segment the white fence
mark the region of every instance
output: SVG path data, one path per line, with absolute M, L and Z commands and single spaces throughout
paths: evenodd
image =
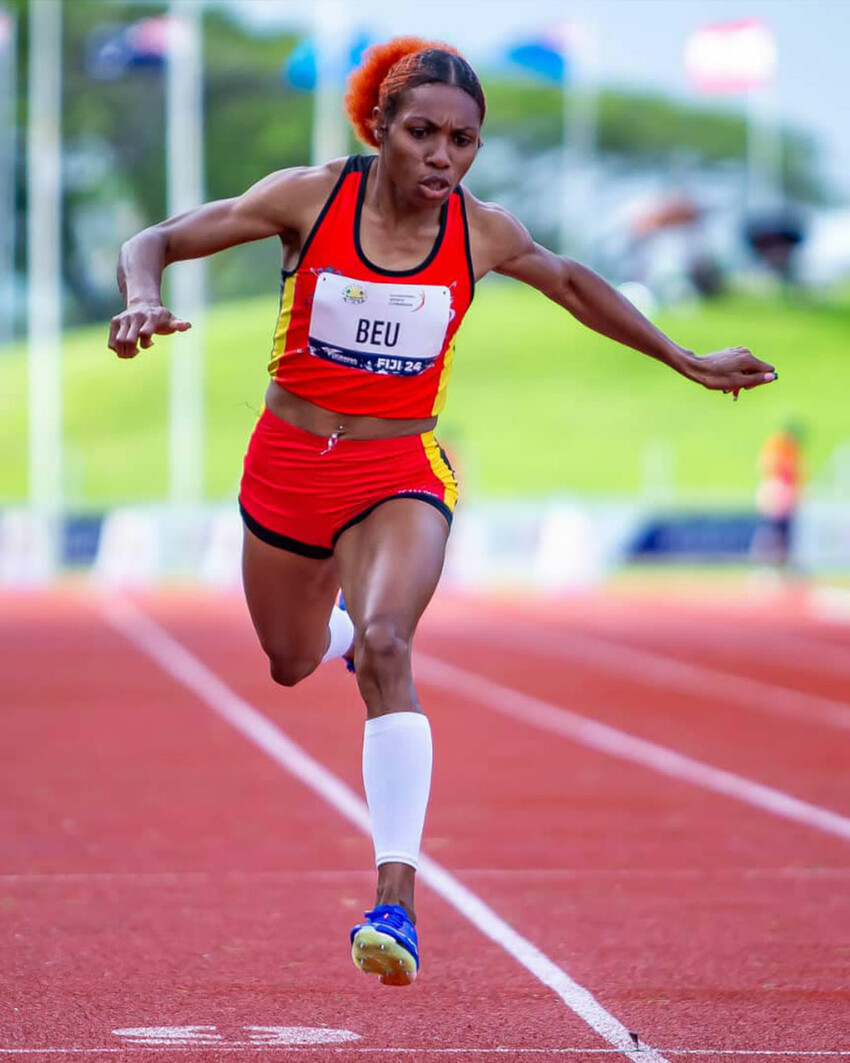
M 462 506 L 457 515 L 449 542 L 444 581 L 462 587 L 518 586 L 534 590 L 594 585 L 621 561 L 640 520 L 640 510 L 633 504 L 590 504 L 579 500 L 561 499 L 549 502 L 495 503 Z M 190 579 L 221 587 L 240 585 L 241 520 L 234 505 L 179 508 L 160 506 L 136 506 L 117 509 L 92 522 L 90 547 L 78 561 L 88 565 L 94 581 L 129 586 L 143 586 L 170 579 Z M 0 511 L 0 585 L 35 585 L 51 579 L 50 530 L 45 520 L 25 509 Z
M 605 503 L 567 497 L 545 501 L 476 503 L 460 507 L 449 542 L 444 582 L 454 587 L 552 590 L 596 586 L 618 567 L 633 558 L 634 547 L 646 529 L 666 520 L 642 505 L 629 501 Z M 68 548 L 69 532 L 65 527 L 64 569 L 86 567 L 96 582 L 144 587 L 165 580 L 193 580 L 219 587 L 238 587 L 240 578 L 241 521 L 235 505 L 193 507 L 137 506 L 116 509 L 101 517 L 83 518 L 87 543 L 80 549 Z M 48 581 L 56 574 L 49 519 L 22 508 L 0 511 L 0 586 L 34 586 Z M 801 506 L 793 538 L 793 560 L 798 570 L 816 573 L 850 572 L 850 503 L 819 501 Z M 677 560 L 676 555 L 660 551 L 657 560 Z M 699 554 L 687 553 L 688 563 L 700 562 Z M 718 561 L 721 555 L 715 550 L 703 559 Z M 699 529 L 700 515 L 687 519 Z M 747 561 L 746 551 L 739 552 L 738 560 Z

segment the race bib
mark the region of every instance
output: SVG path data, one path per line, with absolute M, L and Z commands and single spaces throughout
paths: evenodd
M 442 286 L 359 281 L 324 271 L 317 279 L 309 328 L 309 346 L 312 354 L 340 365 L 381 374 L 416 376 L 430 368 L 441 353 L 452 314 L 449 288 Z

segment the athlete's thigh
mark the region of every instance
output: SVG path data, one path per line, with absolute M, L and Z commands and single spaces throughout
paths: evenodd
M 346 605 L 358 630 L 366 622 L 379 618 L 392 620 L 403 637 L 410 638 L 438 583 L 443 567 L 449 528 L 445 517 L 433 506 L 418 499 L 402 498 L 388 501 L 380 505 L 364 520 L 348 529 L 337 541 L 335 552 L 339 577 L 345 595 Z
M 304 659 L 321 656 L 325 648 L 329 619 L 339 586 L 336 564 L 333 558 L 319 560 L 307 558 L 264 542 L 243 526 L 243 548 L 242 565 L 243 585 L 250 614 L 262 646 L 270 656 Z

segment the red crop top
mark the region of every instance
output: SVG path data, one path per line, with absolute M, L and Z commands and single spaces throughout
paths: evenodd
M 444 408 L 457 331 L 472 299 L 474 286 L 464 194 L 456 188 L 441 209 L 439 232 L 431 252 L 419 266 L 408 270 L 385 270 L 367 260 L 360 243 L 360 220 L 368 173 L 375 156 L 351 156 L 304 244 L 296 269 L 283 272 L 280 306 L 269 370 L 271 377 L 288 391 L 321 406 L 341 413 L 396 418 L 425 418 L 438 413 Z

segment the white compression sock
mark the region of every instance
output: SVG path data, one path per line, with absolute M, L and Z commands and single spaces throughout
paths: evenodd
M 397 712 L 366 720 L 363 753 L 363 780 L 370 813 L 377 867 L 386 862 L 401 862 L 416 868 L 430 789 L 432 765 L 432 739 L 428 717 L 416 712 Z
M 329 628 L 330 640 L 326 651 L 322 659 L 321 663 L 341 657 L 348 651 L 354 638 L 354 626 L 348 613 L 334 605 L 329 622 Z

